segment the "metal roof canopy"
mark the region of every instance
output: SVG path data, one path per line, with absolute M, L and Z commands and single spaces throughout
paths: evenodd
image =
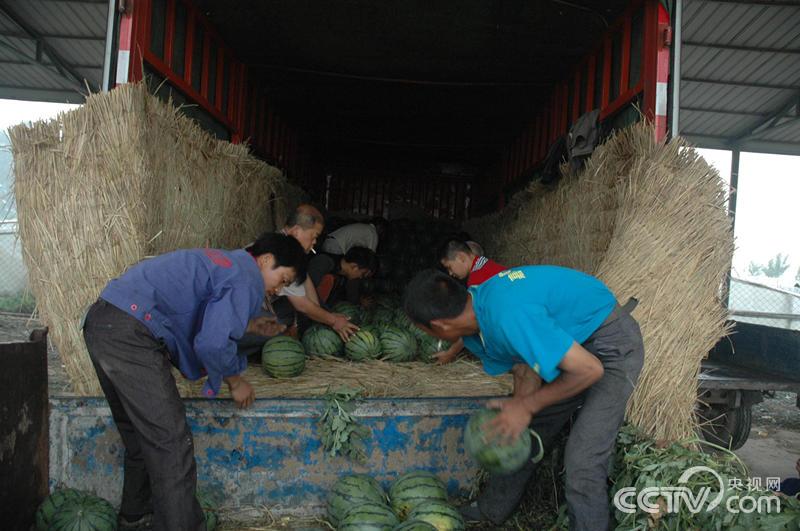
M 72 103 L 83 103 L 88 90 L 96 91 L 103 87 L 110 66 L 111 48 L 106 39 L 109 23 L 109 6 L 117 2 L 106 0 L 0 0 L 0 98 Z
M 681 43 L 676 53 L 674 74 L 680 78 L 679 89 L 672 95 L 679 103 L 679 115 L 671 128 L 700 148 L 706 148 L 794 155 L 800 155 L 800 1 L 766 0 L 677 0 L 676 7 L 677 40 Z

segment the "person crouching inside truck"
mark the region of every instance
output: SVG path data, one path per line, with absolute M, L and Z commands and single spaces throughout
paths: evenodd
M 439 262 L 449 275 L 459 280 L 466 282 L 467 287 L 478 285 L 484 282 L 498 273 L 507 269 L 507 268 L 484 256 L 482 247 L 476 242 L 463 240 L 456 238 L 450 238 L 440 245 L 438 252 Z M 464 348 L 463 340 L 459 338 L 446 350 L 434 354 L 438 364 L 446 364 L 452 362 Z
M 250 319 L 257 315 L 265 296 L 305 277 L 306 255 L 296 238 L 279 234 L 265 234 L 245 250 L 194 249 L 174 251 L 140 262 L 109 283 L 88 311 L 83 328 L 86 346 L 125 447 L 123 491 L 120 513 L 120 529 L 153 527 L 164 531 L 205 529 L 202 511 L 195 497 L 196 471 L 192 437 L 171 368 L 175 366 L 189 379 L 207 377 L 202 394 L 213 398 L 219 393 L 222 382 L 226 383 L 235 402 L 240 408 L 250 407 L 255 398 L 253 387 L 241 376 L 247 365 L 247 357 L 237 355 L 237 341 L 253 323 Z
M 487 428 L 498 439 L 513 440 L 530 426 L 541 436 L 546 449 L 582 402 L 581 408 L 570 431 L 565 454 L 566 494 L 571 530 L 606 530 L 609 525 L 608 469 L 618 431 L 623 421 L 627 402 L 634 389 L 643 364 L 644 348 L 638 324 L 630 314 L 636 302 L 633 298 L 621 308 L 612 293 L 600 280 L 575 270 L 553 266 L 523 266 L 502 271 L 483 283 L 469 288 L 444 273 L 432 270 L 422 271 L 407 286 L 404 297 L 404 310 L 417 326 L 431 335 L 450 341 L 463 337 L 466 347 L 481 359 L 485 372 L 493 376 L 511 372 L 514 380 L 513 396 L 506 400 L 489 402 L 499 413 Z M 516 509 L 534 469 L 532 464 L 515 473 L 505 476 L 492 476 L 477 500 L 460 508 L 466 519 L 501 524 Z

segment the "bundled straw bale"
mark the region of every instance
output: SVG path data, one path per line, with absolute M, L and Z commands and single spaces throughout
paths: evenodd
M 288 185 L 278 170 L 250 156 L 247 147 L 216 140 L 172 106 L 149 94 L 144 84 L 124 85 L 110 92 L 91 96 L 83 106 L 49 121 L 14 127 L 10 132 L 15 165 L 15 189 L 23 254 L 39 309 L 77 393 L 96 394 L 100 391 L 78 324 L 86 307 L 96 298 L 106 282 L 145 257 L 180 248 L 207 246 L 234 248 L 253 240 L 261 232 L 274 229 L 276 209 L 285 218 L 287 200 L 296 201 L 297 189 Z
M 536 183 L 513 199 L 503 212 L 470 223 L 467 229 L 487 247 L 487 254 L 508 265 L 547 263 L 568 266 L 600 277 L 622 302 L 633 295 L 641 301 L 634 314 L 641 326 L 645 342 L 645 365 L 628 409 L 628 419 L 654 438 L 676 440 L 690 436 L 695 426 L 694 407 L 697 395 L 697 379 L 700 363 L 714 344 L 726 333 L 726 312 L 720 302 L 724 277 L 730 264 L 733 247 L 731 227 L 725 209 L 726 199 L 723 184 L 717 172 L 679 138 L 666 144 L 655 142 L 653 128 L 643 122 L 620 132 L 597 149 L 579 175 L 566 174 L 555 189 L 549 190 Z
M 250 382 L 259 398 L 300 398 L 321 397 L 332 388 L 343 386 L 363 389 L 365 397 L 403 397 L 500 396 L 510 394 L 512 386 L 509 374 L 498 379 L 487 376 L 480 365 L 474 361 L 460 360 L 445 366 L 430 365 L 420 362 L 398 363 L 379 361 L 356 363 L 336 358 L 321 359 L 316 357 L 307 359 L 305 371 L 298 377 L 287 379 L 275 379 L 265 375 L 259 366 L 249 366 L 244 376 Z M 185 397 L 201 397 L 203 380 L 192 382 L 177 376 L 180 394 Z M 227 388 L 223 388 L 219 395 L 224 398 L 230 396 Z

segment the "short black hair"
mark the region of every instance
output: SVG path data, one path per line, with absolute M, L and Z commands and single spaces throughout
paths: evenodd
M 246 249 L 250 254 L 256 257 L 269 253 L 275 258 L 275 267 L 288 267 L 294 269 L 296 273 L 295 283 L 301 283 L 305 281 L 308 258 L 301 244 L 293 237 L 278 233 L 269 232 L 262 235 Z
M 468 294 L 465 286 L 445 273 L 432 269 L 426 269 L 417 274 L 409 283 L 405 290 L 403 300 L 403 309 L 410 319 L 416 323 L 429 327 L 432 320 L 452 318 L 461 314 L 466 306 Z
M 373 274 L 377 273 L 378 267 L 378 260 L 377 256 L 374 252 L 367 248 L 359 246 L 351 247 L 344 256 L 344 260 L 349 263 L 354 263 L 358 268 L 368 270 Z
M 438 247 L 437 258 L 440 262 L 445 259 L 449 260 L 453 260 L 458 252 L 463 252 L 469 255 L 474 254 L 472 250 L 468 245 L 467 242 L 459 238 L 451 238 L 453 237 L 447 239 Z

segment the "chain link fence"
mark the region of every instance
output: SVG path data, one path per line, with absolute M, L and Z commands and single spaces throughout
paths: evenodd
M 0 273 L 0 312 L 31 315 L 35 308 L 35 302 L 28 286 L 28 276 L 22 257 L 21 245 L 19 240 L 16 220 L 0 222 Z
M 766 284 L 744 279 L 732 278 L 729 293 L 729 309 L 731 317 L 736 321 L 792 330 L 800 330 L 800 287 L 786 288 L 773 287 Z

